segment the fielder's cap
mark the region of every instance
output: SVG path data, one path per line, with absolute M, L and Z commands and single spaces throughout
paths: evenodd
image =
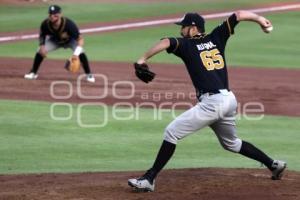
M 60 7 L 57 5 L 51 5 L 48 10 L 49 15 L 50 14 L 54 14 L 61 13 L 61 7 Z
M 205 22 L 204 18 L 197 13 L 186 13 L 183 17 L 180 22 L 176 22 L 175 24 L 183 26 L 195 26 L 199 28 L 200 28 L 203 33 L 205 32 Z

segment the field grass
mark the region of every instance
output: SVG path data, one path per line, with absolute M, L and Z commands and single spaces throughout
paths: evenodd
M 135 170 L 141 170 L 146 169 L 151 165 L 161 143 L 164 128 L 173 118 L 167 113 L 163 114 L 163 120 L 155 120 L 151 109 L 140 109 L 140 120 L 135 119 L 122 121 L 112 119 L 112 109 L 108 108 L 108 125 L 101 128 L 81 128 L 76 121 L 76 115 L 77 106 L 73 105 L 73 115 L 70 120 L 58 121 L 50 118 L 50 103 L 10 101 L 0 100 L 0 164 L 0 174 L 58 172 L 114 171 Z M 262 120 L 256 121 L 238 120 L 238 130 L 240 137 L 254 143 L 272 156 L 288 161 L 290 170 L 300 170 L 300 164 L 298 153 L 300 142 L 298 118 L 267 116 Z M 190 136 L 179 143 L 174 157 L 166 167 L 171 168 L 206 167 L 229 167 L 258 168 L 261 164 L 236 154 L 225 152 L 220 146 L 216 138 L 209 129 L 204 129 L 201 133 Z M 91 106 L 82 109 L 82 121 L 86 124 L 102 123 L 106 113 L 99 107 Z M 54 112 L 56 117 L 67 117 L 69 111 L 64 107 L 55 107 Z M 123 117 L 130 116 L 127 112 Z
M 166 2 L 159 3 L 155 2 L 147 3 L 136 3 L 132 4 L 124 3 L 75 3 L 59 3 L 62 7 L 65 15 L 75 20 L 80 25 L 93 22 L 107 22 L 117 20 L 125 20 L 145 17 L 149 17 L 166 15 L 186 12 L 190 11 L 209 12 L 227 9 L 246 8 L 260 5 L 261 4 L 278 2 L 275 0 L 255 0 L 251 1 L 245 0 L 234 1 L 213 0 L 199 3 L 194 1 L 174 2 L 170 3 Z M 38 29 L 41 21 L 43 18 L 47 17 L 48 4 L 43 4 L 37 5 L 33 4 L 29 4 L 26 6 L 9 6 L 1 5 L 0 10 L 0 32 L 20 31 L 26 29 Z M 286 1 L 290 3 L 294 1 Z
M 100 128 L 83 128 L 79 126 L 76 116 L 78 105 L 71 105 L 73 112 L 70 120 L 52 120 L 50 114 L 51 103 L 0 100 L 0 174 L 62 172 L 111 171 L 144 170 L 151 166 L 162 140 L 162 135 L 165 127 L 173 119 L 169 114 L 163 114 L 163 120 L 153 120 L 153 109 L 140 109 L 140 120 L 133 119 L 120 121 L 113 119 L 111 106 L 107 109 L 108 121 L 107 126 Z M 229 42 L 226 54 L 229 65 L 259 67 L 299 68 L 300 61 L 297 35 L 300 35 L 300 30 L 298 26 L 299 12 L 286 12 L 266 15 L 273 21 L 275 30 L 269 35 L 263 34 L 256 25 L 243 23 L 237 27 L 236 34 Z M 245 8 L 265 3 L 279 2 L 275 0 L 243 0 L 235 1 L 213 0 L 202 3 L 197 3 L 193 0 L 187 0 L 183 2 L 138 4 L 117 4 L 109 3 L 93 4 L 87 3 L 74 5 L 67 3 L 62 5 L 65 14 L 81 25 L 93 22 L 105 22 L 166 15 L 191 11 L 199 11 L 216 12 L 220 10 L 232 10 L 236 8 Z M 288 161 L 289 169 L 300 171 L 300 164 L 298 153 L 300 142 L 298 118 L 275 116 L 267 116 L 261 121 L 248 121 L 244 118 L 238 121 L 238 130 L 240 137 L 253 143 L 274 157 Z M 177 36 L 179 31 L 177 26 L 171 25 L 163 27 L 155 27 L 94 35 L 85 35 L 87 54 L 92 61 L 120 61 L 133 62 L 148 48 L 156 41 L 165 36 Z M 220 146 L 216 138 L 209 129 L 204 129 L 200 134 L 196 134 L 185 139 L 179 143 L 174 157 L 166 167 L 170 168 L 211 167 L 233 167 L 258 168 L 260 164 L 236 154 L 225 152 Z M 18 31 L 26 29 L 38 29 L 41 21 L 46 15 L 48 4 L 36 5 L 28 4 L 28 6 L 18 7 L 0 5 L 0 32 Z M 0 44 L 0 57 L 21 57 L 33 58 L 37 45 L 37 40 Z M 105 119 L 105 112 L 101 107 L 91 106 L 82 109 L 82 122 L 89 125 L 103 123 Z M 182 63 L 179 59 L 165 53 L 156 57 L 152 62 L 173 63 Z M 60 50 L 49 55 L 49 59 L 65 59 L 71 55 L 70 51 Z M 56 107 L 54 116 L 66 118 L 69 110 L 64 107 Z M 221 20 L 210 20 L 207 24 L 208 31 L 218 24 Z
M 236 29 L 236 34 L 229 40 L 226 53 L 228 65 L 233 66 L 267 67 L 288 68 L 300 68 L 300 61 L 298 44 L 295 36 L 300 34 L 300 30 L 298 26 L 294 26 L 300 16 L 299 12 L 288 12 L 284 13 L 271 14 L 267 15 L 273 22 L 275 28 L 271 34 L 264 34 L 256 24 L 252 23 L 241 23 Z M 179 36 L 179 31 L 178 26 L 173 25 L 169 25 L 164 27 L 152 27 L 136 30 L 132 30 L 96 35 L 85 35 L 86 44 L 85 47 L 90 59 L 100 61 L 120 61 L 133 62 L 147 49 L 162 37 L 173 36 Z M 5 57 L 33 57 L 37 46 L 37 41 L 33 40 L 30 41 L 4 44 L 0 45 L 0 56 Z M 183 63 L 179 59 L 166 53 L 162 53 L 150 61 L 156 62 L 169 63 Z M 70 56 L 71 51 L 60 50 L 49 54 L 49 58 L 61 59 L 65 59 Z M 221 20 L 211 20 L 207 22 L 207 28 L 208 32 L 220 23 Z

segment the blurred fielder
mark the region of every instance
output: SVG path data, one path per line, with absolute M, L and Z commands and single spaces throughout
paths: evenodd
M 40 66 L 44 58 L 47 56 L 48 52 L 53 51 L 59 48 L 70 48 L 74 51 L 70 62 L 82 64 L 84 71 L 86 75 L 86 81 L 94 83 L 95 79 L 91 72 L 88 59 L 83 49 L 84 41 L 83 37 L 80 33 L 78 28 L 75 23 L 71 20 L 67 18 L 62 16 L 61 8 L 57 5 L 51 5 L 48 10 L 49 15 L 48 18 L 43 21 L 40 28 L 39 41 L 39 47 L 38 51 L 35 56 L 32 68 L 30 72 L 23 77 L 26 79 L 37 79 L 38 75 L 37 73 Z M 76 72 L 80 68 L 71 71 Z

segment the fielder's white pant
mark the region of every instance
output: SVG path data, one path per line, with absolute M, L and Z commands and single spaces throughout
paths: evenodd
M 167 126 L 164 136 L 164 140 L 177 145 L 177 141 L 209 125 L 213 130 L 218 138 L 221 145 L 227 150 L 234 152 L 239 152 L 241 148 L 242 141 L 237 137 L 236 130 L 235 118 L 237 106 L 237 101 L 232 91 L 222 90 L 222 92 L 218 94 L 211 95 L 205 94 L 200 97 L 201 102 L 198 103 L 193 107 L 180 115 Z
M 63 45 L 59 44 L 53 40 L 49 37 L 47 37 L 45 41 L 45 48 L 47 52 L 47 53 L 58 49 L 59 48 L 66 48 L 64 49 L 69 48 L 73 50 L 74 52 L 76 48 L 78 44 L 77 40 L 71 39 L 69 43 Z M 80 54 L 84 52 L 83 48 L 81 52 L 80 53 Z M 40 48 L 40 46 L 37 51 L 39 52 Z

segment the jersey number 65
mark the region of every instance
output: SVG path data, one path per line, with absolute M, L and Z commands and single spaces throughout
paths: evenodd
M 218 49 L 213 49 L 209 51 L 204 51 L 200 53 L 200 56 L 203 64 L 205 68 L 209 71 L 217 69 L 222 69 L 224 66 L 224 60 Z

